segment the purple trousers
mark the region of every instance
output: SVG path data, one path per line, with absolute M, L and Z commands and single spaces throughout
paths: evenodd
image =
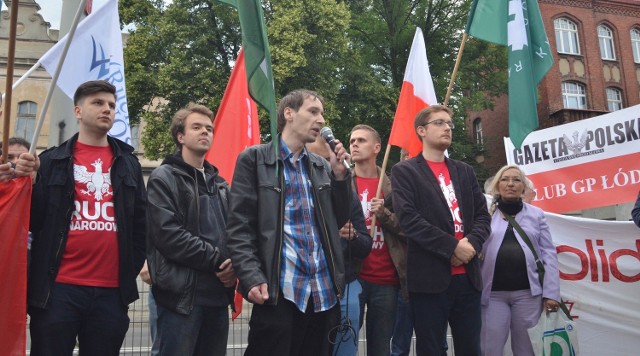
M 488 304 L 482 306 L 482 321 L 481 342 L 482 354 L 486 356 L 503 355 L 503 350 L 510 332 L 511 334 L 511 348 L 514 356 L 534 356 L 534 354 L 527 329 L 536 325 L 542 312 L 543 304 L 541 295 L 532 296 L 529 289 L 514 291 L 491 291 Z

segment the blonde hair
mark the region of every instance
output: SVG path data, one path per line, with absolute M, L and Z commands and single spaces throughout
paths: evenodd
M 526 175 L 518 165 L 505 165 L 498 170 L 490 184 L 487 193 L 492 195 L 493 200 L 489 208 L 489 211 L 492 216 L 496 209 L 497 201 L 500 197 L 498 186 L 504 172 L 510 169 L 514 169 L 518 171 L 524 185 L 521 197 L 523 196 L 527 188 L 533 189 L 531 181 L 526 177 Z

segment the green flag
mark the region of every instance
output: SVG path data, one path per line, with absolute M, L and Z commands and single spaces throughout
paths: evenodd
M 277 143 L 277 120 L 274 85 L 270 53 L 268 43 L 263 11 L 260 0 L 218 0 L 218 1 L 235 7 L 238 11 L 240 23 L 245 60 L 245 64 L 250 95 L 257 104 L 261 106 L 269 112 L 271 135 L 273 142 Z
M 537 0 L 511 0 L 507 1 L 485 0 L 474 0 L 467 25 L 466 32 L 475 37 L 502 45 L 508 46 L 509 100 L 509 136 L 515 147 L 519 148 L 527 135 L 538 127 L 537 102 L 537 85 L 553 65 L 553 59 Z

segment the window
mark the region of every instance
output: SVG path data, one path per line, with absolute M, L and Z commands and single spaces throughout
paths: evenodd
M 615 60 L 614 45 L 613 38 L 613 34 L 612 30 L 608 27 L 603 25 L 599 25 L 597 29 L 598 36 L 600 48 L 601 58 L 605 60 Z
M 640 30 L 636 29 L 632 29 L 631 32 L 631 43 L 634 61 L 635 63 L 639 63 L 640 65 Z
M 610 111 L 615 111 L 620 110 L 623 108 L 622 103 L 622 95 L 620 90 L 616 88 L 608 88 L 606 89 L 608 109 Z
M 28 141 L 32 140 L 35 127 L 37 106 L 36 102 L 27 101 L 23 101 L 18 104 L 18 113 L 16 125 L 16 131 L 15 136 L 22 138 Z
M 554 21 L 555 36 L 556 34 L 557 49 L 559 53 L 576 54 L 580 54 L 578 39 L 577 25 L 573 22 L 565 18 L 559 18 Z
M 473 131 L 476 145 L 483 145 L 483 140 L 482 123 L 480 118 L 476 118 L 473 122 Z
M 131 141 L 130 143 L 136 152 L 139 151 L 139 124 L 133 124 L 135 125 L 131 125 L 130 129 L 131 133 Z
M 573 109 L 586 109 L 586 102 L 585 85 L 575 82 L 562 82 L 562 88 L 563 102 L 564 108 Z

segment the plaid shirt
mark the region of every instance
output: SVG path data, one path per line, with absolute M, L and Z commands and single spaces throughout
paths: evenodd
M 309 158 L 305 147 L 296 161 L 284 142 L 280 139 L 280 157 L 284 163 L 285 195 L 283 237 L 284 239 L 281 264 L 280 284 L 285 298 L 293 302 L 303 314 L 308 306 L 309 297 L 313 298 L 314 312 L 326 311 L 336 304 L 337 298 L 333 289 L 330 273 L 320 239 L 321 235 L 316 221 L 312 189 L 307 170 Z

